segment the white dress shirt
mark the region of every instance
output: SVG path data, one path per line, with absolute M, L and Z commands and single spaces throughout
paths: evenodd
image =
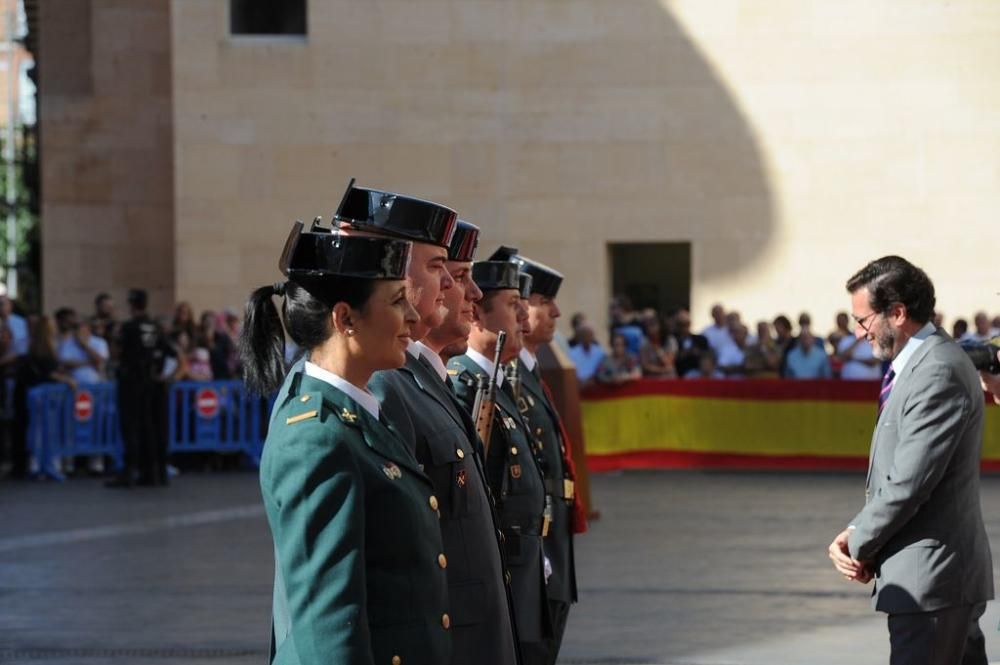
M 360 389 L 339 376 L 318 366 L 310 361 L 306 361 L 304 368 L 307 375 L 311 377 L 328 383 L 346 394 L 373 417 L 378 420 L 380 411 L 380 405 L 378 399 L 366 390 Z

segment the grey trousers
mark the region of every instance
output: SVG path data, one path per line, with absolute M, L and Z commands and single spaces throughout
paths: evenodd
M 904 614 L 889 614 L 888 621 L 891 650 L 890 665 L 987 665 L 984 636 L 979 626 L 979 619 L 985 611 L 986 603 L 953 607 L 931 612 Z

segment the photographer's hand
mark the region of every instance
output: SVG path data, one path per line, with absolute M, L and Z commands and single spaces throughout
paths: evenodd
M 995 402 L 1000 406 L 1000 375 L 992 374 L 981 370 L 980 374 L 983 390 L 992 394 Z M 997 353 L 998 360 L 1000 360 L 1000 350 Z

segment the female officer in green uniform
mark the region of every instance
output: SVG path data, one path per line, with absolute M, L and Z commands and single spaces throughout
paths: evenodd
M 409 451 L 380 415 L 380 403 L 364 388 L 373 372 L 403 365 L 411 326 L 418 320 L 403 283 L 411 247 L 408 241 L 370 237 L 349 237 L 316 228 L 305 234 L 296 222 L 278 265 L 289 281 L 256 289 L 247 306 L 241 350 L 248 385 L 265 395 L 282 384 L 283 331 L 272 296 L 283 297 L 284 324 L 294 342 L 309 352 L 309 360 L 289 379 L 287 392 L 273 410 L 260 468 L 262 495 L 275 546 L 276 572 L 274 593 L 271 662 L 278 664 L 337 663 L 369 665 L 436 665 L 450 661 L 450 622 L 437 500 L 433 486 Z

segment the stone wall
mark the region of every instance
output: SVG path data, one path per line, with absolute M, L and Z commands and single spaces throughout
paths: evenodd
M 105 290 L 116 296 L 120 316 L 127 316 L 123 295 L 129 287 L 149 289 L 153 311 L 167 311 L 175 297 L 174 262 L 175 255 L 170 4 L 169 0 L 56 0 L 40 4 L 39 111 L 41 150 L 43 305 L 46 313 L 67 304 L 89 315 L 95 294 Z
M 893 251 L 909 256 L 935 278 L 946 315 L 968 315 L 978 307 L 1000 311 L 993 256 L 1000 208 L 1000 87 L 1000 3 L 986 1 L 884 0 L 825 2 L 730 0 L 310 0 L 307 37 L 231 37 L 227 0 L 163 0 L 140 12 L 133 3 L 91 0 L 93 40 L 65 35 L 94 65 L 62 83 L 90 88 L 43 100 L 43 118 L 56 127 L 45 138 L 47 302 L 109 282 L 122 287 L 138 278 L 132 268 L 151 265 L 166 281 L 157 293 L 192 301 L 197 309 L 241 304 L 253 286 L 274 281 L 279 246 L 292 220 L 331 215 L 348 179 L 446 202 L 484 229 L 484 249 L 506 242 L 568 274 L 560 302 L 565 313 L 581 309 L 602 325 L 609 293 L 608 242 L 691 242 L 692 306 L 699 327 L 716 300 L 741 310 L 748 321 L 808 309 L 822 331 L 848 303 L 842 282 L 866 260 Z M 100 227 L 144 230 L 144 248 L 134 252 L 120 233 L 96 235 Z M 141 40 L 107 29 L 111 19 L 144 23 Z M 126 224 L 129 212 L 148 216 L 143 224 Z M 172 150 L 174 179 L 164 171 Z M 171 7 L 169 39 L 162 16 Z M 132 148 L 151 139 L 156 150 Z

